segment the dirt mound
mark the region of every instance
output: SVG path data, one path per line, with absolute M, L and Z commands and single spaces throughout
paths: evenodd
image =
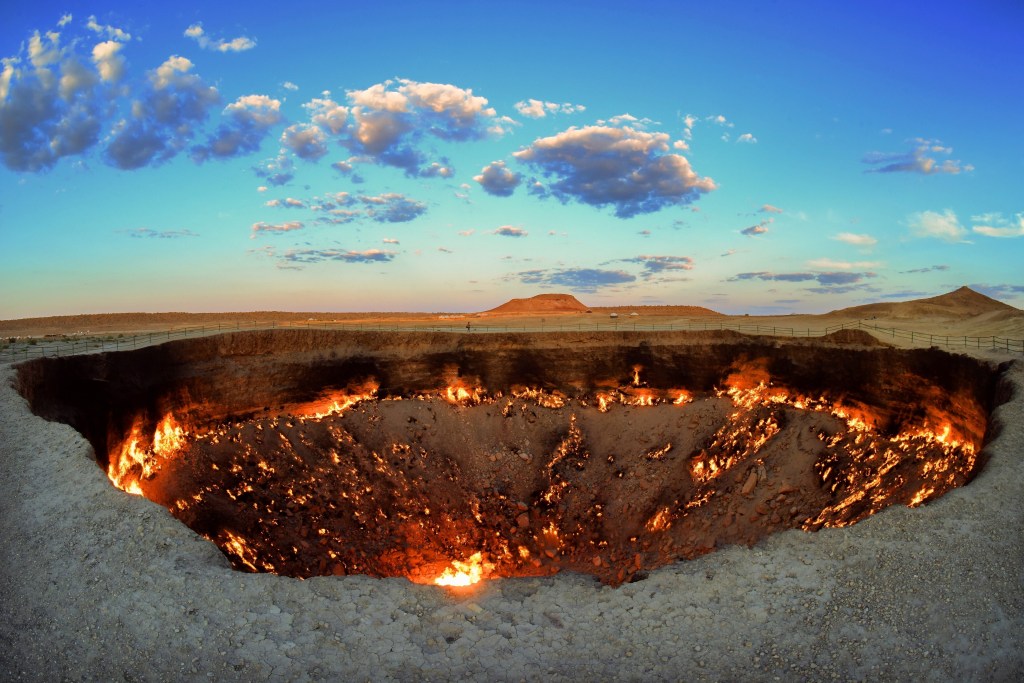
M 592 307 L 593 312 L 598 314 L 615 312 L 624 315 L 635 313 L 639 316 L 677 316 L 681 317 L 698 316 L 720 316 L 724 318 L 724 314 L 705 307 L 686 305 L 644 305 L 642 306 L 599 307 Z
M 513 299 L 493 309 L 485 312 L 489 314 L 573 313 L 587 312 L 587 307 L 570 294 L 542 294 L 523 299 Z
M 875 316 L 898 318 L 943 317 L 950 318 L 968 318 L 996 311 L 1014 312 L 1019 310 L 1012 306 L 991 298 L 964 286 L 945 295 L 902 302 L 870 304 L 832 311 L 836 315 L 844 315 L 861 318 Z

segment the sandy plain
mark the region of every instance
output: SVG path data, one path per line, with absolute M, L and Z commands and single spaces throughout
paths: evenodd
M 14 388 L 12 366 L 0 367 L 0 574 L 0 672 L 5 680 L 600 680 L 1018 680 L 1024 670 L 1024 506 L 1024 364 L 1019 353 L 967 347 L 966 354 L 1004 364 L 1003 402 L 992 414 L 985 450 L 989 462 L 973 482 L 919 509 L 892 507 L 849 528 L 777 533 L 752 548 L 735 546 L 653 571 L 645 580 L 611 588 L 579 574 L 491 581 L 458 591 L 394 580 L 352 576 L 302 580 L 235 572 L 219 551 L 148 500 L 128 496 L 110 486 L 87 442 L 69 426 L 36 418 Z M 854 321 L 933 335 L 1024 338 L 1024 318 L 1017 312 L 946 302 L 945 310 L 902 308 L 766 318 L 680 315 L 630 316 L 625 324 L 745 324 L 815 331 Z M 438 315 L 350 317 L 348 324 L 517 326 L 582 324 L 606 312 L 439 319 Z M 196 323 L 196 319 L 131 320 L 86 321 L 91 332 L 125 334 Z M 0 337 L 78 332 L 77 327 L 3 322 Z M 242 323 L 255 316 L 226 314 L 201 323 Z M 921 345 L 893 335 L 891 343 Z

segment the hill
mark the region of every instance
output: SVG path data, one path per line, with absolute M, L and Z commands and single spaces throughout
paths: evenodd
M 584 313 L 589 309 L 573 296 L 568 294 L 541 294 L 529 298 L 517 299 L 512 299 L 507 302 L 485 312 L 490 315 L 499 314 L 541 314 L 564 313 Z
M 1015 314 L 1022 313 L 1019 309 L 963 286 L 951 292 L 938 296 L 902 302 L 880 303 L 867 304 L 834 311 L 831 314 L 861 318 L 877 316 L 892 318 L 914 318 L 931 317 L 966 318 L 995 313 Z

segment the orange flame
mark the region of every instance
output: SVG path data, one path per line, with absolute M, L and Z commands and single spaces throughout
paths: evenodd
M 436 585 L 454 587 L 463 587 L 475 584 L 482 580 L 485 574 L 491 572 L 494 568 L 494 564 L 483 560 L 482 552 L 475 552 L 466 562 L 451 560 L 451 567 L 445 569 L 443 573 L 432 582 Z

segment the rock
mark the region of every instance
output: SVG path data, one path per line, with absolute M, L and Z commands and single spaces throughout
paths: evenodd
M 742 495 L 746 495 L 751 493 L 755 487 L 758 481 L 758 476 L 756 470 L 751 470 L 741 490 Z

